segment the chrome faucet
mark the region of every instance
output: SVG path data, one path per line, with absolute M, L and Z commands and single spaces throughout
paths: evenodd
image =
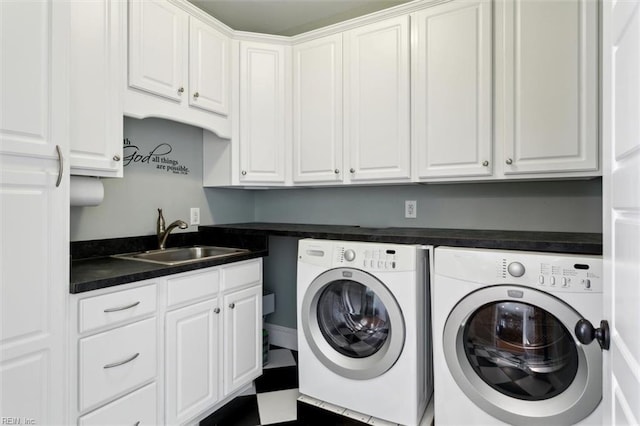
M 180 229 L 185 229 L 189 226 L 187 223 L 181 220 L 177 220 L 173 222 L 165 229 L 165 220 L 162 213 L 162 209 L 158 208 L 159 215 L 157 221 L 157 235 L 159 247 L 160 251 L 165 249 L 166 241 L 170 232 L 177 227 Z

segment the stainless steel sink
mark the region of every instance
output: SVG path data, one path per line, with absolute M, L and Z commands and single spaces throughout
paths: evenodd
M 225 247 L 205 246 L 193 246 L 191 247 L 172 248 L 161 250 L 155 250 L 114 255 L 112 257 L 123 259 L 140 261 L 166 265 L 176 265 L 237 255 L 249 252 L 249 250 Z

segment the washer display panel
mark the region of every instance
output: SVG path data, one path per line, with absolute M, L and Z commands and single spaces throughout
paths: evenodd
M 332 282 L 325 287 L 318 299 L 317 306 L 318 325 L 323 336 L 332 347 L 343 355 L 355 358 L 366 358 L 380 350 L 389 337 L 390 329 L 389 315 L 384 304 L 372 289 L 354 281 L 345 279 Z
M 394 365 L 402 353 L 405 339 L 405 325 L 401 309 L 392 293 L 378 278 L 361 270 L 350 268 L 336 268 L 324 272 L 316 277 L 308 287 L 302 300 L 300 316 L 305 339 L 316 358 L 331 371 L 346 378 L 364 380 L 380 376 Z
M 481 378 L 494 389 L 511 397 L 531 401 L 542 400 L 554 397 L 567 389 L 575 378 L 578 368 L 578 353 L 573 338 L 567 329 L 555 316 L 543 309 L 527 303 L 508 301 L 501 301 L 483 305 L 471 315 L 464 328 L 463 336 L 465 352 L 470 365 Z

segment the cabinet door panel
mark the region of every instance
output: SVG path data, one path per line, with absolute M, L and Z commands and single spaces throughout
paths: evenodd
M 504 121 L 505 174 L 565 171 L 581 171 L 596 170 L 598 166 L 597 61 L 598 42 L 597 3 L 589 0 L 535 2 L 518 0 L 502 3 L 504 32 L 502 48 L 505 61 L 503 65 Z
M 190 16 L 189 39 L 189 105 L 224 115 L 228 114 L 229 82 L 229 48 L 230 42 L 228 38 L 208 25 Z
M 261 297 L 262 291 L 262 285 L 231 293 L 224 296 L 224 308 L 225 312 L 224 337 L 225 356 L 224 365 L 224 394 L 227 395 L 259 376 L 262 371 L 262 301 Z
M 412 27 L 416 40 L 413 46 L 413 116 L 414 134 L 419 178 L 477 176 L 491 175 L 492 146 L 491 103 L 492 60 L 491 51 L 492 35 L 490 2 L 482 1 L 453 2 L 429 8 L 413 15 Z
M 187 35 L 188 15 L 184 12 L 166 1 L 147 0 L 143 1 L 131 1 L 129 11 L 129 85 L 179 102 L 186 95 L 186 77 L 184 68 L 186 64 L 188 46 Z
M 218 307 L 218 298 L 209 300 L 169 312 L 166 316 L 166 415 L 168 424 L 181 424 L 213 405 L 219 400 L 219 352 L 220 346 L 219 339 L 220 315 L 215 311 Z
M 396 18 L 358 28 L 345 33 L 346 81 L 345 79 L 347 143 L 349 147 L 349 157 L 346 164 L 349 169 L 350 180 L 355 181 L 378 179 L 406 180 L 410 179 L 410 124 L 409 109 L 410 105 L 409 86 L 409 15 Z
M 342 180 L 342 148 L 343 133 L 342 122 L 342 35 L 338 34 L 298 45 L 294 46 L 294 118 L 293 122 L 294 136 L 293 146 L 294 166 L 294 182 L 333 182 Z
M 240 42 L 240 151 L 241 183 L 261 182 L 276 183 L 284 183 L 285 177 L 285 47 L 281 46 L 250 42 Z

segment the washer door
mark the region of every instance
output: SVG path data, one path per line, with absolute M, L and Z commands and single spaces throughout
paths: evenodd
M 360 270 L 349 268 L 337 268 L 322 273 L 310 284 L 304 296 L 301 308 L 302 326 L 305 338 L 316 358 L 332 371 L 344 377 L 352 379 L 370 379 L 381 375 L 394 365 L 402 351 L 405 339 L 405 327 L 401 310 L 394 297 L 384 284 L 373 276 Z
M 558 424 L 573 424 L 588 416 L 597 407 L 602 395 L 602 354 L 598 345 L 583 346 L 575 339 L 573 330 L 581 316 L 565 303 L 547 293 L 525 287 L 502 285 L 482 289 L 468 295 L 457 304 L 446 321 L 443 338 L 444 352 L 449 369 L 458 385 L 471 400 L 488 413 L 505 422 L 516 425 L 527 425 L 547 423 Z

